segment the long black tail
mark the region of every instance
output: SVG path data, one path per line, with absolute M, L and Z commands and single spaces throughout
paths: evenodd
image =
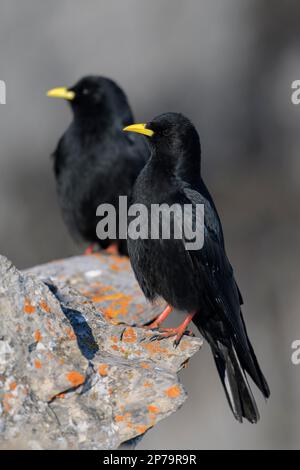
M 245 418 L 252 423 L 256 423 L 260 418 L 256 403 L 249 385 L 243 368 L 240 363 L 234 347 L 231 342 L 228 346 L 218 342 L 211 344 L 213 354 L 219 375 L 224 388 L 225 393 L 231 409 L 236 419 L 242 423 L 244 417 Z
M 211 327 L 209 320 L 204 329 L 199 321 L 201 317 L 195 317 L 195 323 L 201 333 L 210 344 L 218 372 L 230 407 L 235 417 L 238 421 L 242 422 L 244 418 L 252 423 L 256 423 L 259 419 L 259 412 L 246 376 L 246 371 L 267 399 L 270 394 L 269 387 L 261 371 L 252 346 L 245 330 L 245 339 L 247 343 L 243 349 L 240 344 L 234 344 L 233 340 L 224 331 L 224 324 L 221 326 L 219 321 L 218 328 Z M 214 330 L 214 334 L 210 333 Z

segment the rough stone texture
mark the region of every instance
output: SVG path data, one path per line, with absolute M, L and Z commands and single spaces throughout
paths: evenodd
M 5 448 L 55 449 L 116 449 L 124 442 L 141 435 L 148 429 L 180 407 L 186 398 L 186 394 L 177 377 L 177 373 L 201 346 L 200 338 L 184 336 L 178 348 L 173 348 L 173 338 L 151 341 L 154 332 L 133 325 L 146 324 L 161 310 L 162 306 L 152 307 L 147 304 L 134 279 L 127 259 L 109 255 L 93 255 L 72 258 L 43 265 L 21 274 L 4 256 L 0 258 L 0 447 Z

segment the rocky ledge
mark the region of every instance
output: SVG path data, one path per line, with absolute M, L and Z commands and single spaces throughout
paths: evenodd
M 202 343 L 199 338 L 184 336 L 178 348 L 174 348 L 172 338 L 153 339 L 153 331 L 140 327 L 151 321 L 162 309 L 164 305 L 151 306 L 145 300 L 134 278 L 127 259 L 112 255 L 97 254 L 72 258 L 53 262 L 20 272 L 5 257 L 0 256 L 0 448 L 45 449 L 116 449 L 123 443 L 141 435 L 162 419 L 175 412 L 185 401 L 186 394 L 176 374 L 199 349 Z

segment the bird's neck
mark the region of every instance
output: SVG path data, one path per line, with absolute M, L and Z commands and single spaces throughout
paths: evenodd
M 181 149 L 177 154 L 176 159 L 172 152 L 158 152 L 155 148 L 152 152 L 152 158 L 153 166 L 158 168 L 166 174 L 173 175 L 179 178 L 185 182 L 193 186 L 198 184 L 201 178 L 201 154 L 200 149 L 189 150 L 185 151 Z
M 181 151 L 179 156 L 177 160 L 176 175 L 184 181 L 190 184 L 190 185 L 194 185 L 198 183 L 201 177 L 201 149 L 193 149 L 193 151 L 189 150 L 187 151 Z
M 176 170 L 176 166 L 174 162 L 174 158 L 167 152 L 158 151 L 155 147 L 151 153 L 151 165 L 153 169 L 170 176 L 175 175 Z
M 108 132 L 114 128 L 114 123 L 110 116 L 106 114 L 105 115 L 95 113 L 93 114 L 76 113 L 74 116 L 74 120 L 73 123 L 79 134 L 84 140 L 87 135 L 90 139 L 94 136 L 97 139 Z

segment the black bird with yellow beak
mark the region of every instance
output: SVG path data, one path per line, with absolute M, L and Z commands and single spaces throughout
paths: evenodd
M 125 94 L 117 84 L 110 79 L 99 76 L 88 76 L 83 78 L 73 86 L 69 88 L 55 88 L 47 92 L 48 97 L 60 98 L 69 102 L 73 113 L 73 119 L 67 130 L 60 139 L 53 155 L 54 159 L 54 171 L 57 184 L 58 196 L 64 219 L 71 234 L 76 239 L 80 238 L 92 244 L 85 252 L 90 253 L 96 244 L 105 250 L 112 244 L 116 244 L 120 254 L 127 254 L 127 243 L 125 239 L 111 238 L 99 239 L 96 233 L 96 226 L 100 219 L 96 215 L 97 207 L 103 203 L 112 204 L 116 210 L 118 219 L 119 196 L 129 196 L 136 178 L 143 167 L 149 155 L 148 145 L 134 136 L 125 135 L 122 131 L 123 127 L 133 122 L 133 115 Z M 116 235 L 119 233 L 117 226 Z
M 188 119 L 180 114 L 168 113 L 155 118 L 147 124 L 136 124 L 127 127 L 123 130 L 145 135 L 150 142 L 151 157 L 136 180 L 131 202 L 145 205 L 150 213 L 152 204 L 166 204 L 170 207 L 177 203 L 182 209 L 185 204 L 192 207 L 188 224 L 195 226 L 197 221 L 197 204 L 204 205 L 204 246 L 200 249 L 187 249 L 186 240 L 173 237 L 164 240 L 160 235 L 159 239 L 128 238 L 128 249 L 131 263 L 138 282 L 146 297 L 151 301 L 160 296 L 169 304 L 165 310 L 150 327 L 157 329 L 174 308 L 187 312 L 186 318 L 178 328 L 165 330 L 164 336 L 176 335 L 176 344 L 178 344 L 189 323 L 193 321 L 210 345 L 213 355 L 229 404 L 236 419 L 241 422 L 245 418 L 253 423 L 258 421 L 259 413 L 247 379 L 246 373 L 250 376 L 265 397 L 270 397 L 269 388 L 260 368 L 248 336 L 241 310 L 242 298 L 234 277 L 233 270 L 226 255 L 221 223 L 213 201 L 202 179 L 200 166 L 201 152 L 199 136 L 195 128 Z M 182 224 L 182 219 L 176 220 L 177 216 L 175 211 L 173 223 Z

